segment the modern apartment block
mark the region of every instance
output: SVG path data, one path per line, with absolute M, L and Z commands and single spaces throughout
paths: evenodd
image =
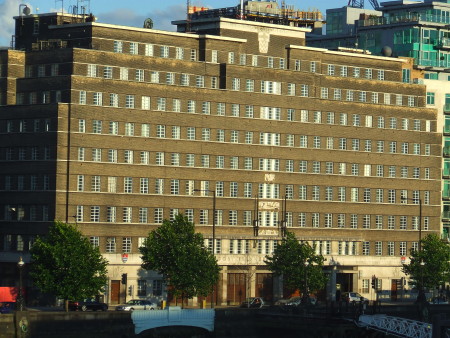
M 182 212 L 204 236 L 207 247 L 212 248 L 212 223 L 215 216 L 215 253 L 222 271 L 214 302 L 218 304 L 236 304 L 251 294 L 270 300 L 282 297 L 282 284 L 265 268 L 264 256 L 271 253 L 281 239 L 283 225 L 303 241 L 307 241 L 327 258 L 326 269 L 331 278 L 324 296 L 333 297 L 337 286 L 343 291 L 357 291 L 370 298 L 376 297 L 369 284 L 373 275 L 379 278 L 378 288 L 394 298 L 406 287 L 400 265 L 418 245 L 420 228 L 422 236 L 440 230 L 441 172 L 441 134 L 436 129 L 436 110 L 426 108 L 425 86 L 402 83 L 402 70 L 411 66 L 406 60 L 306 47 L 304 28 L 217 17 L 189 21 L 190 33 L 186 21 L 177 21 L 178 32 L 172 32 L 99 23 L 91 17 L 52 13 L 16 17 L 15 49 L 0 51 L 0 283 L 13 286 L 19 255 L 29 261 L 28 251 L 37 235 L 44 235 L 54 219 L 76 224 L 110 262 L 105 300 L 112 305 L 132 296 L 159 299 L 167 296 L 158 274 L 142 270 L 138 248 L 151 230 Z M 213 216 L 213 195 L 216 194 L 216 212 Z M 121 284 L 121 276 L 127 273 L 127 284 Z

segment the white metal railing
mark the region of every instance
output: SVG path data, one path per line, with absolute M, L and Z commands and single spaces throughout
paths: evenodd
M 383 315 L 361 315 L 359 318 L 359 325 L 369 327 L 376 330 L 397 335 L 402 337 L 421 338 L 432 338 L 432 324 L 402 318 Z

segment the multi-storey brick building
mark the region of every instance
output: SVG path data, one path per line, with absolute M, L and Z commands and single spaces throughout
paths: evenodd
M 369 286 L 372 275 L 379 277 L 381 290 L 403 289 L 401 263 L 411 248 L 417 247 L 419 227 L 423 235 L 440 230 L 440 191 L 441 135 L 436 132 L 436 111 L 425 108 L 425 87 L 401 83 L 402 68 L 409 65 L 404 60 L 304 47 L 304 28 L 219 18 L 206 18 L 188 23 L 193 33 L 184 33 L 186 21 L 177 22 L 179 33 L 97 23 L 91 18 L 52 13 L 16 17 L 15 49 L 0 51 L 0 217 L 2 285 L 14 283 L 15 264 L 20 254 L 28 259 L 27 251 L 36 235 L 45 234 L 53 218 L 76 224 L 109 261 L 107 301 L 113 304 L 123 300 L 130 285 L 133 297 L 159 298 L 165 295 L 159 275 L 140 269 L 139 246 L 150 231 L 179 212 L 187 216 L 205 236 L 207 246 L 212 248 L 213 198 L 216 194 L 215 254 L 222 269 L 215 302 L 234 304 L 251 294 L 268 298 L 281 297 L 281 287 L 265 267 L 264 256 L 271 253 L 281 237 L 280 223 L 300 239 L 312 243 L 327 258 L 326 265 L 331 277 L 327 292 L 331 298 L 338 283 L 343 291 L 353 290 L 371 298 L 375 297 Z M 126 286 L 120 282 L 123 273 L 128 275 Z M 254 224 L 260 227 L 255 235 Z

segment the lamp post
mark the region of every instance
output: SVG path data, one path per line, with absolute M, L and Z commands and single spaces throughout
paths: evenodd
M 204 192 L 213 193 L 213 217 L 212 244 L 212 252 L 214 256 L 215 254 L 215 238 L 216 214 L 216 190 L 204 189 L 195 189 L 192 191 L 197 192 Z M 214 293 L 215 295 L 214 289 L 214 285 L 213 287 L 211 297 L 211 308 L 214 308 Z
M 305 292 L 303 298 L 304 302 L 305 300 L 305 304 L 306 306 L 309 302 L 308 281 L 308 270 L 309 262 L 307 261 L 306 260 L 304 264 L 305 268 Z
M 22 256 L 21 255 L 19 261 L 17 264 L 19 271 L 19 285 L 17 301 L 18 303 L 18 309 L 19 311 L 23 311 L 23 303 L 22 284 L 23 286 L 22 279 L 22 275 L 23 267 L 25 264 L 25 263 L 22 258 Z
M 422 303 L 425 298 L 424 296 L 423 279 L 423 268 L 425 264 L 426 263 L 422 261 L 421 252 L 422 229 L 422 199 L 420 198 L 418 199 L 419 211 L 418 232 L 419 239 L 418 246 L 418 251 L 420 259 L 421 280 L 420 283 L 418 299 L 419 299 Z M 417 199 L 413 199 L 405 197 L 401 197 L 401 200 L 406 201 L 408 200 L 417 201 Z

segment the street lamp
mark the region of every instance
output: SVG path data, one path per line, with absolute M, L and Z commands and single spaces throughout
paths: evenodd
M 303 298 L 305 302 L 305 304 L 306 306 L 309 302 L 308 282 L 308 270 L 309 262 L 307 261 L 306 260 L 304 264 L 305 268 L 305 292 Z
M 419 221 L 418 228 L 419 234 L 418 251 L 420 260 L 421 272 L 421 279 L 418 298 L 422 303 L 424 299 L 423 280 L 423 271 L 425 263 L 425 262 L 422 261 L 421 252 L 422 229 L 422 199 L 420 198 L 418 199 L 419 209 Z M 417 201 L 417 199 L 413 199 L 402 196 L 400 200 L 406 201 L 408 200 Z
M 197 192 L 204 192 L 213 193 L 213 222 L 212 241 L 212 250 L 214 256 L 215 254 L 215 236 L 216 216 L 216 190 L 204 189 L 195 189 L 192 191 Z M 214 285 L 212 291 L 211 308 L 214 308 Z
M 25 264 L 25 263 L 22 258 L 22 256 L 21 255 L 19 261 L 17 264 L 19 271 L 19 285 L 17 301 L 18 301 L 18 309 L 19 311 L 23 311 L 23 303 L 22 284 L 22 275 L 23 267 Z

